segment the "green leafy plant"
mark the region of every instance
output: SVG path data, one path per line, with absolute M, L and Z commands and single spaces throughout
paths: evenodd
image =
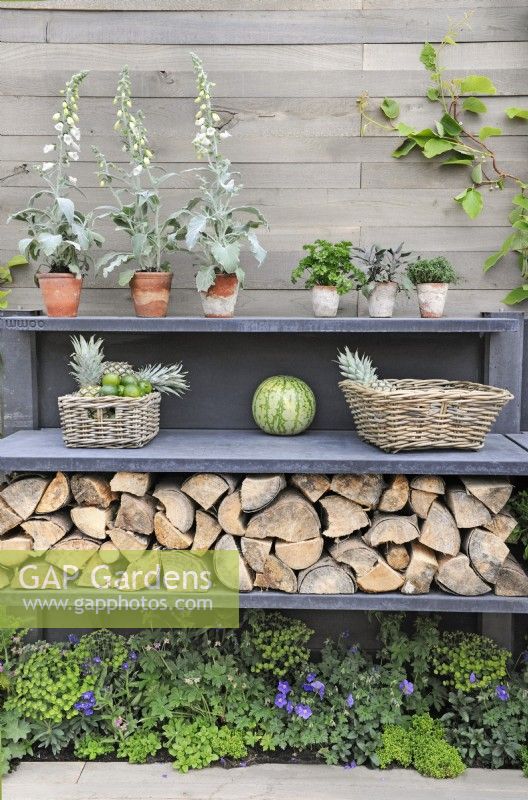
M 492 639 L 477 634 L 456 632 L 445 632 L 442 636 L 440 641 L 433 649 L 432 655 L 434 674 L 440 676 L 444 686 L 453 688 L 463 692 L 476 692 L 481 689 L 504 681 L 507 675 L 507 662 L 512 657 L 508 651 L 498 646 Z
M 307 251 L 308 255 L 301 259 L 298 265 L 292 272 L 291 279 L 294 284 L 307 272 L 308 276 L 305 281 L 305 287 L 310 288 L 319 285 L 335 287 L 340 295 L 344 294 L 362 285 L 365 279 L 361 270 L 353 265 L 351 259 L 351 253 L 352 241 L 342 241 L 333 244 L 326 240 L 318 239 L 313 243 L 303 245 L 303 249 Z
M 458 282 L 459 278 L 454 268 L 448 260 L 442 256 L 430 259 L 420 259 L 408 265 L 407 270 L 407 275 L 410 282 L 414 286 L 425 283 L 445 283 L 452 284 Z
M 377 283 L 396 282 L 399 289 L 408 293 L 411 287 L 407 275 L 404 270 L 411 252 L 403 252 L 403 242 L 396 248 L 383 249 L 373 245 L 369 248 L 353 247 L 353 258 L 358 260 L 366 271 L 365 281 L 361 289 L 364 295 L 368 298 L 374 289 Z
M 488 111 L 482 96 L 497 94 L 496 87 L 487 76 L 473 74 L 454 78 L 446 78 L 442 57 L 446 48 L 455 46 L 462 30 L 469 25 L 471 12 L 467 12 L 461 21 L 451 23 L 450 28 L 438 46 L 425 41 L 419 59 L 429 74 L 430 84 L 426 92 L 428 100 L 439 107 L 439 117 L 431 126 L 420 129 L 399 120 L 400 106 L 394 99 L 385 98 L 379 108 L 386 122 L 375 119 L 370 111 L 368 94 L 364 93 L 358 98 L 358 107 L 362 122 L 361 129 L 363 134 L 371 123 L 405 138 L 392 153 L 394 158 L 403 158 L 413 151 L 419 151 L 426 160 L 436 160 L 443 166 L 465 168 L 470 183 L 454 198 L 470 219 L 474 219 L 481 213 L 484 206 L 483 189 L 500 190 L 511 183 L 518 188 L 509 218 L 513 230 L 498 250 L 487 258 L 484 264 L 484 271 L 491 269 L 510 251 L 517 253 L 523 284 L 510 292 L 504 299 L 505 304 L 516 304 L 528 298 L 528 184 L 525 179 L 510 173 L 499 165 L 492 140 L 502 134 L 501 128 L 485 124 L 474 130 L 472 122 Z M 508 119 L 528 120 L 528 109 L 512 107 L 504 109 Z
M 129 763 L 136 764 L 141 764 L 146 763 L 149 757 L 154 757 L 161 748 L 162 744 L 160 737 L 155 733 L 151 731 L 146 731 L 138 730 L 124 739 L 120 742 L 117 752 L 118 757 L 128 759 Z
M 288 618 L 279 612 L 257 612 L 250 617 L 248 627 L 242 634 L 241 651 L 252 672 L 257 674 L 261 673 L 279 677 L 294 675 L 301 664 L 306 663 L 309 658 L 309 651 L 306 646 L 313 632 L 302 620 Z
M 402 725 L 389 726 L 383 731 L 381 749 L 377 752 L 380 768 L 386 768 L 394 764 L 406 767 L 411 765 L 424 776 L 436 778 L 454 778 L 461 774 L 465 768 L 464 764 L 457 750 L 446 741 L 442 725 L 427 714 L 413 716 L 410 721 L 410 726 Z
M 108 755 L 114 752 L 114 743 L 112 738 L 87 733 L 75 742 L 74 751 L 76 757 L 81 760 L 88 760 L 92 761 L 102 756 Z
M 193 170 L 198 173 L 200 184 L 200 195 L 194 198 L 185 208 L 182 215 L 187 223 L 185 240 L 189 250 L 198 250 L 196 284 L 198 291 L 207 291 L 214 283 L 216 275 L 222 273 L 235 274 L 242 286 L 246 275 L 241 264 L 241 255 L 244 247 L 248 248 L 259 267 L 263 262 L 267 253 L 259 242 L 255 232 L 261 226 L 268 226 L 264 217 L 254 206 L 234 205 L 233 201 L 243 187 L 235 182 L 236 174 L 231 171 L 231 162 L 220 153 L 220 142 L 232 134 L 222 128 L 220 115 L 213 109 L 212 100 L 214 83 L 209 80 L 201 59 L 193 52 L 192 61 L 198 90 L 196 120 L 198 131 L 193 141 L 197 158 L 206 160 L 206 166 Z
M 528 778 L 528 746 L 525 747 L 521 749 L 521 763 L 524 776 Z
M 124 167 L 109 161 L 98 148 L 93 147 L 98 163 L 98 176 L 101 187 L 109 187 L 116 205 L 100 208 L 99 218 L 110 218 L 118 230 L 127 235 L 130 248 L 105 254 L 96 264 L 96 272 L 101 272 L 105 278 L 116 268 L 120 269 L 119 286 L 127 286 L 136 271 L 149 272 L 171 272 L 171 266 L 166 257 L 169 253 L 184 249 L 185 231 L 180 221 L 181 210 L 163 217 L 160 190 L 161 186 L 175 173 L 168 173 L 154 163 L 154 153 L 150 148 L 149 139 L 142 111 L 134 111 L 129 70 L 125 65 L 121 72 L 114 101 L 117 108 L 114 129 L 119 133 L 123 151 L 129 156 L 129 164 Z M 135 268 L 122 269 L 132 262 Z
M 166 746 L 170 754 L 175 758 L 174 767 L 181 772 L 186 773 L 190 768 L 199 769 L 205 767 L 224 757 L 240 759 L 247 755 L 247 748 L 240 733 L 227 726 L 221 726 L 205 724 L 201 721 L 186 722 L 174 717 L 164 728 Z
M 0 265 L 0 286 L 12 283 L 13 281 L 11 270 L 19 266 L 25 266 L 28 262 L 23 255 L 13 256 L 5 265 Z M 6 290 L 0 290 L 0 310 L 6 309 L 8 305 L 8 301 L 7 299 L 11 291 L 10 289 Z
M 517 492 L 510 501 L 509 506 L 517 520 L 517 524 L 515 528 L 508 538 L 508 543 L 519 544 L 523 547 L 523 555 L 525 560 L 528 561 L 528 490 L 524 489 Z
M 0 713 L 0 778 L 9 772 L 11 761 L 23 758 L 24 756 L 32 754 L 33 750 L 31 738 L 31 724 L 25 720 L 18 710 L 14 709 L 8 710 L 4 708 Z
M 78 106 L 79 88 L 86 76 L 86 71 L 74 75 L 65 85 L 61 110 L 53 115 L 54 128 L 57 132 L 56 143 L 46 144 L 43 149 L 46 156 L 55 158 L 34 167 L 47 187 L 33 194 L 27 207 L 11 215 L 8 221 L 15 220 L 26 223 L 29 235 L 19 241 L 20 255 L 27 261 L 41 261 L 37 273 L 43 268 L 52 273 L 71 273 L 79 277 L 87 272 L 92 263 L 90 252 L 94 246 L 100 247 L 104 241 L 103 237 L 92 229 L 93 214 L 83 215 L 76 207 L 70 196 L 72 190 L 77 188 L 77 178 L 70 173 L 72 163 L 79 160 L 81 132 L 79 126 Z

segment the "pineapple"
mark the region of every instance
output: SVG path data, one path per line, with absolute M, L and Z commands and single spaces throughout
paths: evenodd
M 344 354 L 338 351 L 338 357 L 337 361 L 340 371 L 344 378 L 371 388 L 378 389 L 382 391 L 391 391 L 391 386 L 389 382 L 378 378 L 375 367 L 373 367 L 371 359 L 366 355 L 360 356 L 358 350 L 353 354 L 346 346 Z
M 73 336 L 71 339 L 74 350 L 69 364 L 71 368 L 71 374 L 75 379 L 79 387 L 78 393 L 84 397 L 94 397 L 99 395 L 100 383 L 103 372 L 104 354 L 102 350 L 103 344 L 103 339 L 96 339 L 93 335 L 89 340 L 81 336 L 77 337 Z
M 103 365 L 103 373 L 113 373 L 119 375 L 120 378 L 127 374 L 133 373 L 133 367 L 128 362 L 116 361 L 106 361 Z
M 183 371 L 182 364 L 178 363 L 173 365 L 165 366 L 161 364 L 149 365 L 135 371 L 134 373 L 139 381 L 148 381 L 152 386 L 153 390 L 163 393 L 173 394 L 179 396 L 190 388 L 186 379 L 187 373 Z

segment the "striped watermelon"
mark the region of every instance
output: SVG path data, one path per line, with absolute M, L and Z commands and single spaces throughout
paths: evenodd
M 301 433 L 308 428 L 313 421 L 316 409 L 316 400 L 312 389 L 301 379 L 291 376 L 280 376 L 267 377 L 257 388 L 253 396 L 252 411 L 255 422 L 266 433 L 276 435 L 293 435 Z

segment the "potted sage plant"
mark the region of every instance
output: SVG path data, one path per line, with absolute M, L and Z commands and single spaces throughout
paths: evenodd
M 451 284 L 457 283 L 460 279 L 453 266 L 446 257 L 441 256 L 430 259 L 419 259 L 407 266 L 407 275 L 411 283 L 416 287 L 421 318 L 438 318 L 443 316 L 448 289 Z
M 392 317 L 397 293 L 402 290 L 408 294 L 412 286 L 404 270 L 412 253 L 403 251 L 403 242 L 396 249 L 390 248 L 378 248 L 375 244 L 368 249 L 361 247 L 353 247 L 354 257 L 365 268 L 365 280 L 361 289 L 368 302 L 369 317 L 380 318 Z
M 189 250 L 198 252 L 196 286 L 201 296 L 205 317 L 233 317 L 239 289 L 244 284 L 245 272 L 241 265 L 241 254 L 244 247 L 248 248 L 260 267 L 267 254 L 257 239 L 255 231 L 261 226 L 267 226 L 266 220 L 256 208 L 244 205 L 236 206 L 233 201 L 243 187 L 235 182 L 235 174 L 231 170 L 231 162 L 220 153 L 220 141 L 230 136 L 229 131 L 219 130 L 220 116 L 214 110 L 212 104 L 212 92 L 214 85 L 208 78 L 201 59 L 193 52 L 192 59 L 198 93 L 196 100 L 197 110 L 195 122 L 198 129 L 193 141 L 198 160 L 206 160 L 204 167 L 194 169 L 199 173 L 200 194 L 187 205 L 182 214 L 186 224 L 186 243 Z
M 46 187 L 33 194 L 27 207 L 11 215 L 9 219 L 24 222 L 27 227 L 28 235 L 19 242 L 19 253 L 28 262 L 40 262 L 35 275 L 35 280 L 40 288 L 47 315 L 54 317 L 77 317 L 83 279 L 92 264 L 90 252 L 94 245 L 101 246 L 105 239 L 92 229 L 93 213 L 85 215 L 78 210 L 70 196 L 77 184 L 77 178 L 71 174 L 72 162 L 78 162 L 81 136 L 78 111 L 79 88 L 88 72 L 80 72 L 73 75 L 61 93 L 63 98 L 60 110 L 53 115 L 54 127 L 57 133 L 55 142 L 44 145 L 43 151 L 48 160 L 34 166 Z
M 344 240 L 333 244 L 327 240 L 317 239 L 312 244 L 304 244 L 303 248 L 308 254 L 299 261 L 298 265 L 292 272 L 291 279 L 294 284 L 307 273 L 305 280 L 305 287 L 311 289 L 313 312 L 316 317 L 335 317 L 339 307 L 340 296 L 345 294 L 361 286 L 364 279 L 362 272 L 351 263 L 351 252 L 352 242 Z
M 134 111 L 129 70 L 126 66 L 121 71 L 114 103 L 117 108 L 115 129 L 120 135 L 123 151 L 129 156 L 129 164 L 124 167 L 108 161 L 98 148 L 93 147 L 98 163 L 98 176 L 101 187 L 109 187 L 116 205 L 101 208 L 99 218 L 109 217 L 117 228 L 128 236 L 129 247 L 118 252 L 106 253 L 95 266 L 106 277 L 117 267 L 120 271 L 118 281 L 120 286 L 130 286 L 136 315 L 142 317 L 166 317 L 172 280 L 171 264 L 167 261 L 167 253 L 184 249 L 183 244 L 185 232 L 179 220 L 179 211 L 162 217 L 159 186 L 175 173 L 168 173 L 154 164 L 154 154 L 151 149 L 142 111 Z

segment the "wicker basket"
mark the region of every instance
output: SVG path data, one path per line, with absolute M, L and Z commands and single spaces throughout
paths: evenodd
M 68 394 L 58 398 L 59 412 L 64 441 L 67 447 L 82 448 L 140 448 L 153 439 L 159 431 L 161 396 L 159 392 L 153 392 L 140 398 L 106 396 L 102 397 L 83 397 L 78 394 Z
M 388 452 L 411 450 L 444 448 L 470 450 L 478 450 L 483 446 L 485 437 L 503 406 L 514 396 L 506 390 L 475 383 L 440 380 L 407 380 L 388 380 L 393 388 L 390 392 L 370 388 L 350 380 L 341 381 L 340 385 L 353 416 L 358 435 L 364 440 Z

